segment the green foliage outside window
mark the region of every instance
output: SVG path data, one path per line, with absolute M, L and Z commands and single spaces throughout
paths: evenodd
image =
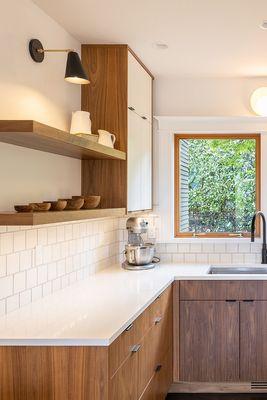
M 256 141 L 252 139 L 187 139 L 188 147 L 188 181 L 189 195 L 188 193 L 189 229 L 190 232 L 246 232 L 250 230 L 251 219 L 255 210 L 256 198 L 256 176 L 255 157 Z

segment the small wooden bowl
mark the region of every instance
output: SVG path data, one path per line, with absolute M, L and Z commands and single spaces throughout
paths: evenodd
M 31 203 L 28 205 L 32 206 L 34 212 L 40 212 L 49 211 L 51 207 L 51 203 L 50 202 L 48 203 Z
M 67 200 L 59 200 L 55 201 L 44 201 L 44 203 L 50 203 L 51 205 L 50 211 L 62 211 L 66 208 L 67 204 Z
M 17 212 L 33 212 L 33 207 L 30 205 L 15 205 L 14 208 Z
M 58 199 L 61 200 L 66 200 L 67 202 L 67 204 L 65 210 L 77 210 L 81 209 L 84 203 L 84 199 L 80 198 L 76 199 Z
M 76 199 L 80 198 L 84 199 L 84 204 L 82 208 L 83 209 L 93 209 L 99 206 L 101 198 L 101 196 L 95 195 L 92 195 L 88 196 L 73 196 L 72 198 Z

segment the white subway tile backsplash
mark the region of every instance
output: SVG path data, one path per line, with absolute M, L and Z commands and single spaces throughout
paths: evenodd
M 14 253 L 7 255 L 7 275 L 11 275 L 14 274 L 20 270 L 20 262 L 19 253 Z
M 22 292 L 19 295 L 20 303 L 20 307 L 22 307 L 30 303 L 31 303 L 31 290 L 26 290 Z
M 26 285 L 27 289 L 29 289 L 35 287 L 37 284 L 37 268 L 32 268 L 28 270 L 27 269 L 26 278 Z
M 3 255 L 9 254 L 13 252 L 13 234 L 11 233 L 5 233 L 7 234 L 2 234 L 0 238 L 0 254 Z
M 238 253 L 238 243 L 234 243 L 230 242 L 232 243 L 227 243 L 226 246 L 226 251 L 229 253 Z
M 26 248 L 29 249 L 34 249 L 37 244 L 37 230 L 35 229 L 30 230 L 26 231 Z
M 4 276 L 6 276 L 7 272 L 6 263 L 6 256 L 0 256 L 0 278 Z
M 14 293 L 19 293 L 25 290 L 26 288 L 26 275 L 25 271 L 17 273 L 14 276 Z
M 27 250 L 20 252 L 20 271 L 30 269 L 32 266 L 32 250 Z
M 34 287 L 32 290 L 32 301 L 35 301 L 41 298 L 42 298 L 43 295 L 42 290 L 42 285 L 41 285 Z
M 0 317 L 4 315 L 6 312 L 6 300 L 4 299 L 0 301 Z
M 7 298 L 6 305 L 6 312 L 8 313 L 14 311 L 19 308 L 19 295 L 17 294 Z
M 190 251 L 190 245 L 185 243 L 182 243 L 178 245 L 178 252 L 181 253 L 189 253 Z
M 37 230 L 37 244 L 41 246 L 47 245 L 47 228 L 41 228 Z
M 13 276 L 6 276 L 8 277 L 4 277 L 0 278 L 0 300 L 7 297 L 12 295 L 13 293 Z
M 176 253 L 177 251 L 177 244 L 167 244 L 166 247 L 166 252 L 169 253 Z
M 25 249 L 26 243 L 26 238 L 25 231 L 18 231 L 14 233 L 14 252 L 21 251 Z
M 38 285 L 42 284 L 48 281 L 48 276 L 47 265 L 42 265 L 38 267 L 37 268 L 37 281 Z

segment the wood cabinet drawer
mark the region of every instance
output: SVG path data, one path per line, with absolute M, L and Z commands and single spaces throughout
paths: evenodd
M 150 323 L 153 325 L 158 318 L 163 318 L 167 311 L 170 307 L 172 303 L 172 286 L 170 286 L 163 292 L 159 295 L 151 305 L 149 310 L 150 314 Z
M 154 324 L 148 333 L 143 339 L 139 353 L 139 361 L 138 384 L 138 393 L 140 397 L 141 395 L 157 368 L 157 366 L 162 365 L 168 351 L 172 350 L 172 307 L 170 307 L 161 320 Z
M 109 375 L 111 378 L 120 366 L 131 353 L 134 346 L 140 342 L 142 338 L 148 331 L 151 325 L 150 318 L 150 309 L 148 308 L 131 324 L 126 329 L 109 347 Z
M 137 379 L 138 369 L 138 353 L 132 353 L 118 370 L 110 381 L 109 388 L 109 400 L 138 400 L 137 389 Z
M 162 363 L 158 364 L 153 376 L 142 395 L 140 400 L 163 400 L 165 399 L 172 381 L 172 352 L 170 348 L 165 356 Z
M 230 281 L 232 280 L 224 281 L 212 281 L 180 281 L 180 299 L 183 300 L 253 300 L 257 299 L 259 300 L 263 300 L 267 299 L 267 281 Z

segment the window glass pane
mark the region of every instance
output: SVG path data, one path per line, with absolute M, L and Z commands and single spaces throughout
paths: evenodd
M 195 232 L 199 233 L 220 232 L 249 232 L 252 216 L 256 209 L 256 168 L 255 164 L 256 150 L 256 139 L 193 139 L 180 139 L 179 144 L 179 169 L 180 173 L 179 202 L 179 232 Z

